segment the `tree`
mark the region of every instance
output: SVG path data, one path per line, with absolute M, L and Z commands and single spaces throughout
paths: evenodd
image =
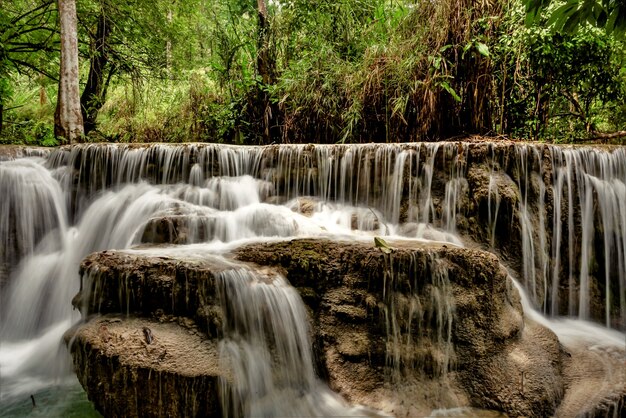
M 608 33 L 612 33 L 619 37 L 623 37 L 626 32 L 626 2 L 623 0 L 568 0 L 559 2 L 562 3 L 559 7 L 551 9 L 548 24 L 554 26 L 555 30 L 566 33 L 574 33 L 578 30 L 580 26 L 586 23 L 605 29 Z M 525 0 L 528 25 L 536 22 L 544 10 L 548 10 L 552 3 L 552 0 Z
M 87 134 L 96 128 L 96 121 L 99 110 L 104 102 L 110 81 L 116 70 L 116 66 L 109 65 L 110 59 L 110 49 L 109 42 L 112 26 L 105 3 L 103 3 L 100 8 L 97 19 L 96 32 L 93 34 L 89 32 L 90 42 L 90 65 L 87 80 L 80 101 L 84 126 L 84 133 Z
M 81 98 L 85 135 L 97 128 L 97 116 L 106 99 L 109 87 L 114 77 L 119 81 L 122 77 L 129 77 L 133 83 L 152 77 L 157 78 L 176 78 L 180 76 L 181 67 L 187 68 L 196 63 L 194 53 L 184 57 L 179 56 L 181 49 L 188 50 L 194 41 L 203 35 L 191 33 L 193 29 L 180 22 L 179 15 L 186 16 L 199 6 L 199 0 L 190 0 L 183 2 L 140 0 L 130 3 L 108 0 L 81 1 L 77 10 L 79 26 L 79 55 L 89 60 L 89 72 Z
M 0 132 L 2 132 L 5 106 L 9 103 L 13 90 L 11 78 L 14 73 L 42 74 L 53 79 L 51 64 L 48 54 L 55 49 L 54 44 L 57 39 L 56 20 L 56 12 L 53 1 L 45 1 L 39 0 L 32 2 L 13 2 L 10 6 L 1 2 L 0 11 Z
M 0 6 L 0 73 L 6 74 L 11 71 L 35 73 L 42 74 L 55 80 L 50 64 L 49 54 L 57 51 L 56 45 L 58 38 L 57 16 L 53 1 L 45 1 L 39 0 L 32 2 L 14 2 L 10 7 Z
M 60 72 L 57 103 L 55 114 L 55 135 L 66 139 L 71 143 L 80 139 L 84 132 L 83 127 L 83 121 L 80 104 L 79 85 L 78 40 L 76 5 L 75 0 L 58 0 L 60 27 L 61 53 L 60 60 Z

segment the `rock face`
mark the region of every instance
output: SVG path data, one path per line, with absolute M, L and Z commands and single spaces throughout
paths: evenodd
M 569 355 L 564 358 L 563 379 L 567 389 L 563 401 L 559 406 L 555 415 L 561 417 L 578 416 L 601 417 L 623 417 L 626 411 L 626 355 L 624 351 L 602 346 L 589 347 L 573 345 L 568 351 Z
M 215 293 L 215 277 L 219 272 L 233 265 L 221 257 L 210 257 L 198 258 L 190 255 L 183 259 L 179 259 L 134 251 L 105 251 L 93 254 L 84 259 L 81 265 L 81 291 L 72 302 L 86 317 L 93 314 L 119 313 L 134 314 L 141 316 L 161 315 L 165 314 L 188 318 L 196 322 L 201 329 L 210 336 L 216 337 L 221 327 L 220 309 L 217 303 Z
M 380 408 L 391 405 L 391 411 L 399 416 L 428 415 L 433 408 L 467 402 L 473 406 L 504 411 L 513 416 L 538 416 L 551 414 L 562 399 L 561 354 L 556 335 L 538 324 L 524 323 L 519 297 L 495 256 L 481 251 L 447 247 L 402 248 L 401 241 L 389 256 L 373 246 L 309 240 L 300 240 L 269 245 L 246 247 L 236 252 L 239 259 L 282 268 L 293 285 L 300 289 L 306 303 L 312 307 L 322 365 L 332 387 L 352 401 L 361 402 Z M 520 384 L 523 373 L 525 382 Z
M 215 279 L 219 272 L 243 264 L 254 269 L 269 269 L 282 273 L 299 292 L 309 311 L 317 374 L 346 399 L 401 416 L 428 415 L 433 409 L 469 406 L 504 412 L 510 416 L 570 416 L 582 411 L 589 414 L 608 409 L 623 411 L 624 386 L 599 391 L 582 406 L 577 395 L 587 363 L 573 362 L 575 354 L 566 352 L 552 331 L 524 317 L 518 293 L 495 256 L 484 251 L 393 241 L 389 255 L 369 243 L 337 242 L 326 240 L 298 240 L 244 246 L 225 257 L 184 254 L 167 257 L 158 254 L 160 249 L 95 253 L 82 263 L 83 291 L 73 300 L 86 316 L 99 312 L 105 316 L 96 317 L 68 335 L 78 377 L 98 409 L 106 416 L 212 416 L 221 414 L 217 386 L 219 376 L 229 380 L 228 371 L 220 370 L 216 347 L 221 336 L 223 313 L 215 294 Z M 604 372 L 600 369 L 595 375 L 601 380 Z M 150 329 L 151 340 L 149 344 L 145 330 Z
M 174 417 L 213 416 L 220 413 L 219 401 L 217 395 L 218 376 L 224 374 L 220 371 L 216 345 L 194 326 L 192 321 L 178 321 L 174 318 L 149 319 L 106 315 L 95 319 L 75 329 L 69 331 L 66 338 L 76 365 L 77 376 L 100 413 L 107 417 Z
M 50 148 L 32 146 L 14 145 L 0 145 L 0 161 L 5 161 L 12 160 L 17 158 L 30 157 L 47 157 L 50 153 Z

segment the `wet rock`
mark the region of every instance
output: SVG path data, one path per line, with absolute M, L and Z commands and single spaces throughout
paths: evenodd
M 348 398 L 380 409 L 392 403 L 398 415 L 414 413 L 427 414 L 434 408 L 456 403 L 445 392 L 466 393 L 473 406 L 504 411 L 512 416 L 553 414 L 563 394 L 558 341 L 552 332 L 537 324 L 525 325 L 518 295 L 496 257 L 486 252 L 434 245 L 408 247 L 400 242 L 389 257 L 371 245 L 342 243 L 320 240 L 298 240 L 289 242 L 249 246 L 237 251 L 237 258 L 284 268 L 290 281 L 300 283 L 306 275 L 315 275 L 315 292 L 325 295 L 315 314 L 323 344 L 322 352 L 331 385 Z M 526 372 L 526 384 L 523 395 L 519 395 L 519 376 Z M 440 282 L 431 278 L 437 275 L 436 268 L 444 276 Z M 400 389 L 407 381 L 412 382 L 412 390 Z M 447 318 L 446 310 L 454 314 Z M 520 363 L 518 357 L 527 360 Z
M 619 373 L 608 388 L 601 384 L 607 371 L 623 362 L 623 351 L 615 352 L 615 361 L 591 376 L 590 385 L 585 386 L 587 367 L 598 369 L 602 356 L 579 361 L 588 351 L 567 353 L 552 331 L 524 317 L 520 297 L 497 257 L 484 251 L 411 241 L 390 241 L 391 253 L 387 255 L 370 243 L 342 242 L 319 239 L 307 239 L 247 245 L 228 255 L 270 276 L 279 270 L 298 289 L 309 308 L 317 372 L 346 399 L 401 416 L 428 415 L 433 409 L 470 406 L 500 411 L 511 416 L 573 416 L 575 412 L 622 411 L 625 390 Z M 182 413 L 142 404 L 129 388 L 145 385 L 153 396 L 157 388 L 177 392 L 169 403 L 185 413 L 198 407 L 185 391 L 168 386 L 203 388 L 210 409 L 215 407 L 215 380 L 218 375 L 216 343 L 222 330 L 222 309 L 215 296 L 215 276 L 226 268 L 232 268 L 234 261 L 208 255 L 160 256 L 158 248 L 128 251 L 108 251 L 91 255 L 82 262 L 83 290 L 76 301 L 86 315 L 101 313 L 130 313 L 126 318 L 98 317 L 77 330 L 72 352 L 78 376 L 98 408 L 111 416 L 136 415 L 138 409 L 153 417 L 163 410 L 178 416 Z M 200 363 L 205 356 L 210 370 L 191 375 L 186 366 Z M 589 387 L 598 389 L 582 404 L 575 399 Z M 183 357 L 190 346 L 198 356 L 188 361 Z M 148 345 L 142 328 L 150 328 L 153 339 Z M 164 362 L 179 348 L 183 354 Z
M 348 330 L 338 336 L 337 344 L 338 352 L 343 356 L 347 358 L 353 358 L 366 357 L 369 351 L 370 343 L 369 336 L 365 327 L 360 327 L 360 329 Z
M 624 416 L 626 409 L 626 353 L 622 350 L 600 344 L 582 344 L 578 343 L 568 349 L 563 362 L 563 372 L 565 385 L 567 389 L 563 401 L 559 406 L 555 415 L 559 417 L 579 416 L 598 417 L 611 417 Z
M 291 208 L 294 211 L 306 216 L 310 217 L 314 212 L 318 206 L 319 206 L 320 202 L 313 198 L 301 197 L 291 201 L 287 206 Z
M 484 164 L 478 164 L 470 166 L 467 172 L 467 181 L 471 198 L 459 212 L 467 214 L 469 224 L 463 232 L 468 233 L 474 240 L 491 244 L 506 254 L 513 254 L 517 255 L 521 253 L 521 233 L 517 211 L 520 197 L 518 186 L 512 178 L 505 172 L 492 170 Z M 492 236 L 492 231 L 502 234 L 501 236 Z M 496 224 L 490 225 L 490 220 Z M 509 257 L 513 260 L 518 257 Z
M 187 244 L 208 241 L 214 235 L 215 227 L 215 219 L 208 216 L 187 214 L 189 215 L 173 215 L 154 218 L 148 221 L 144 228 L 141 240 L 142 243 L 158 244 Z
M 192 318 L 211 335 L 215 335 L 221 322 L 220 315 L 215 308 L 215 279 L 217 274 L 230 266 L 226 261 L 217 257 L 208 257 L 196 258 L 192 256 L 175 258 L 132 251 L 105 251 L 87 256 L 80 265 L 81 291 L 71 303 L 86 317 L 95 313 L 131 313 L 148 316 L 156 312 Z
M 489 409 L 502 409 L 511 416 L 549 416 L 554 414 L 555 407 L 562 401 L 564 387 L 561 372 L 561 359 L 557 337 L 552 332 L 537 324 L 526 323 L 518 338 L 513 339 L 508 343 L 469 362 L 466 369 L 460 372 L 460 377 L 477 406 Z
M 17 158 L 30 157 L 45 157 L 49 155 L 52 149 L 45 147 L 28 146 L 20 145 L 0 145 L 0 161 L 5 161 L 12 160 Z
M 190 330 L 189 324 L 167 323 L 146 319 L 110 316 L 102 316 L 69 331 L 65 335 L 74 363 L 77 376 L 97 410 L 105 417 L 166 417 L 217 416 L 221 415 L 217 389 L 220 375 L 228 379 L 228 374 L 220 369 L 216 342 Z M 143 334 L 145 329 L 149 329 L 153 340 L 148 344 Z

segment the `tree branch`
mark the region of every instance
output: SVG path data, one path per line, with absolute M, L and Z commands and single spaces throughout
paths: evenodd
M 33 32 L 41 30 L 44 31 L 49 31 L 53 33 L 57 33 L 59 32 L 55 29 L 44 27 L 34 27 L 23 31 L 14 33 L 10 36 L 5 39 L 9 41 L 23 35 Z
M 19 72 L 19 68 L 18 65 L 21 66 L 28 68 L 34 71 L 47 77 L 56 82 L 58 82 L 58 78 L 55 77 L 49 73 L 44 70 L 38 68 L 33 65 L 23 61 L 11 58 L 10 60 Z
M 574 117 L 578 119 L 585 120 L 584 116 L 582 114 L 571 112 L 564 112 L 566 113 L 561 113 L 548 116 L 551 118 L 566 117 Z
M 579 115 L 581 115 L 581 117 L 584 121 L 586 118 L 586 114 L 578 101 L 572 94 L 565 90 L 560 91 L 564 97 L 575 107 Z
M 48 1 L 44 3 L 43 3 L 39 6 L 26 12 L 19 16 L 11 20 L 11 23 L 15 25 L 16 23 L 25 17 L 29 15 L 47 7 L 53 4 L 55 2 L 53 1 Z

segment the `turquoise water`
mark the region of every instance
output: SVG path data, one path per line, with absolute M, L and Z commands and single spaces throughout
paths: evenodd
M 5 400 L 0 403 L 0 418 L 7 418 L 34 417 L 57 418 L 100 418 L 102 417 L 88 400 L 86 394 L 78 382 L 67 384 L 53 388 L 46 389 L 33 394 L 36 406 L 33 405 L 30 395 L 26 395 L 22 398 L 10 400 Z

